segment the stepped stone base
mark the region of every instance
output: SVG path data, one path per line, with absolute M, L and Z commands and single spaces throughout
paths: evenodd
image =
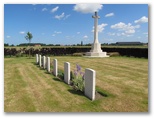
M 107 52 L 103 52 L 101 49 L 101 44 L 99 43 L 96 43 L 92 44 L 92 49 L 89 51 L 91 52 L 87 52 L 85 57 L 110 57 L 105 53 Z
M 108 57 L 110 56 L 106 55 L 106 52 L 87 52 L 85 57 Z

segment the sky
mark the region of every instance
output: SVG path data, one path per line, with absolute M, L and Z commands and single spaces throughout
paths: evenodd
M 97 4 L 93 3 L 89 4 L 79 4 L 4 4 L 4 43 L 12 44 L 17 45 L 23 43 L 29 43 L 25 38 L 27 31 L 31 32 L 33 36 L 31 43 L 59 44 L 64 45 L 80 44 L 82 40 L 84 44 L 93 43 L 94 37 L 93 27 L 94 25 L 94 20 L 92 16 L 96 10 L 101 18 L 98 21 L 98 39 L 100 43 L 106 43 L 127 42 L 131 42 L 129 41 L 148 43 L 148 4 Z

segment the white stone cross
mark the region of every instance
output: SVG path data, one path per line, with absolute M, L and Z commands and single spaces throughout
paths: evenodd
M 106 52 L 103 52 L 101 48 L 101 45 L 98 40 L 98 19 L 101 17 L 99 16 L 98 15 L 96 11 L 94 16 L 91 17 L 94 18 L 94 41 L 91 48 L 90 52 L 88 52 L 86 53 L 86 57 L 108 57 L 106 54 Z
M 98 19 L 101 17 L 97 15 L 97 13 L 96 11 L 94 16 L 91 17 L 94 18 L 94 43 L 99 43 L 98 40 Z

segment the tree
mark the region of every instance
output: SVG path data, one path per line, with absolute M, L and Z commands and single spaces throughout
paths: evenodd
M 83 46 L 83 41 L 81 41 L 81 46 Z
M 29 47 L 30 45 L 32 37 L 33 39 L 32 33 L 28 32 L 27 31 L 27 35 L 25 37 L 28 42 L 29 40 Z M 30 57 L 30 48 L 29 50 L 29 59 Z
M 5 43 L 4 43 L 4 46 L 9 46 L 8 42 L 7 44 Z

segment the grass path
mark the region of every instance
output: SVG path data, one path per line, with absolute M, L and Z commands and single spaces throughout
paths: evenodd
M 91 68 L 96 70 L 96 83 L 97 87 L 106 92 L 110 96 L 96 100 L 92 102 L 89 99 L 73 90 L 72 88 L 53 76 L 54 75 L 49 74 L 44 70 L 35 65 L 35 58 L 29 59 L 25 57 L 21 58 L 5 58 L 4 61 L 4 111 L 7 112 L 43 112 L 78 112 L 115 111 L 148 111 L 148 60 L 146 59 L 131 58 L 121 57 L 99 58 L 95 59 L 93 58 L 71 57 L 62 57 L 51 57 L 51 61 L 56 58 L 58 61 L 59 66 L 58 67 L 59 69 L 63 69 L 64 62 L 71 62 L 71 70 L 75 69 L 76 64 L 80 65 L 84 71 L 85 68 Z

